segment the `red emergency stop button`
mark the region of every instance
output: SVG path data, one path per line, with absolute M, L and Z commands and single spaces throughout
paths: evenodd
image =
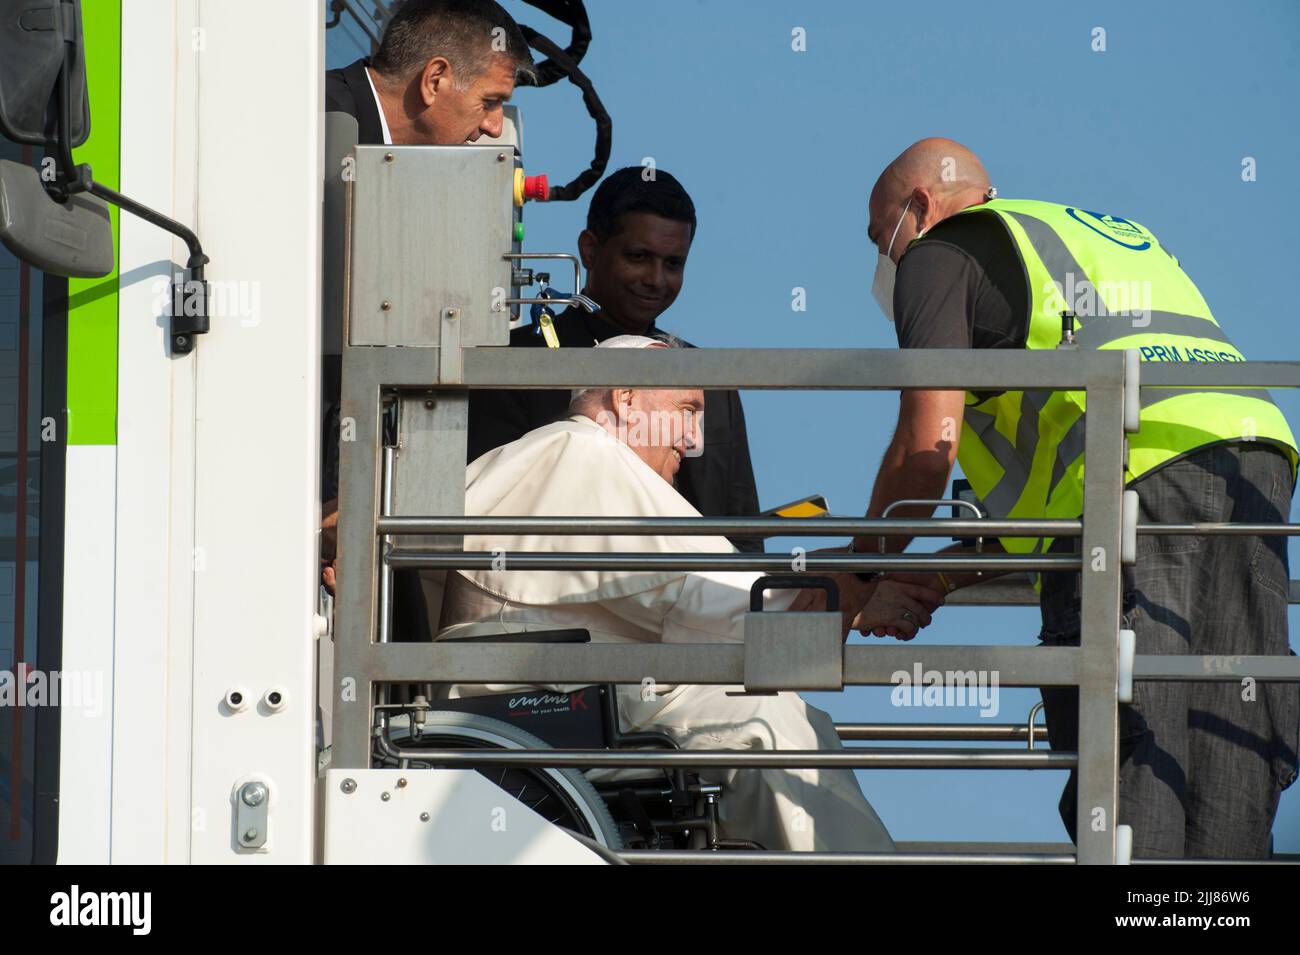
M 524 184 L 524 197 L 528 200 L 549 201 L 549 184 L 546 174 L 534 176 L 526 176 Z

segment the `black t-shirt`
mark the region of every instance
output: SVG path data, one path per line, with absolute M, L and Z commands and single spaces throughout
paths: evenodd
M 912 245 L 899 261 L 894 294 L 894 308 L 899 346 L 903 348 L 1023 348 L 1027 340 L 1030 304 L 1028 281 L 1023 264 L 1003 223 L 991 214 L 962 214 L 945 220 Z

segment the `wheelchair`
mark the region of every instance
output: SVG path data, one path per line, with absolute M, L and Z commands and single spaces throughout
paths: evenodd
M 418 759 L 419 749 L 606 749 L 679 749 L 675 741 L 663 734 L 651 732 L 623 733 L 619 726 L 616 686 L 607 684 L 583 687 L 564 694 L 537 688 L 460 699 L 432 700 L 426 691 L 380 708 L 385 714 L 375 732 L 374 766 L 385 768 L 441 768 L 437 763 Z M 566 767 L 471 767 L 549 821 L 610 849 L 675 850 L 762 849 L 756 842 L 722 839 L 718 822 L 721 787 L 701 780 L 699 774 L 676 767 L 618 771 L 617 780 L 591 779 L 581 770 Z M 470 643 L 588 643 L 591 635 L 583 628 L 461 638 Z

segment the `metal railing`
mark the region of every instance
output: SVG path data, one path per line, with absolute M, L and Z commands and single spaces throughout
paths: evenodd
M 339 768 L 369 767 L 376 687 L 392 683 L 639 683 L 649 673 L 660 683 L 741 684 L 745 676 L 742 645 L 388 643 L 390 600 L 376 600 L 396 568 L 489 569 L 494 555 L 463 550 L 463 535 L 485 533 L 806 536 L 893 535 L 1079 538 L 1082 553 L 1104 556 L 1085 565 L 1077 554 L 806 554 L 801 571 L 899 570 L 1080 571 L 1083 634 L 1079 647 L 879 645 L 843 647 L 844 685 L 890 685 L 892 674 L 921 662 L 926 669 L 997 671 L 1001 686 L 1079 688 L 1079 752 L 951 749 L 848 749 L 831 752 L 753 751 L 419 751 L 419 758 L 444 765 L 849 767 L 896 768 L 1074 768 L 1078 774 L 1077 848 L 1014 846 L 1015 851 L 926 851 L 923 843 L 896 854 L 791 854 L 627 852 L 623 857 L 636 862 L 798 861 L 924 863 L 961 861 L 1114 863 L 1117 859 L 1117 789 L 1121 559 L 1134 560 L 1136 534 L 1300 534 L 1300 525 L 1123 525 L 1125 429 L 1136 429 L 1138 362 L 1122 352 L 751 350 L 531 350 L 465 347 L 460 362 L 441 362 L 426 348 L 345 348 L 343 417 L 356 422 L 355 440 L 342 445 L 339 599 L 335 675 L 352 684 L 334 703 L 332 763 Z M 476 518 L 463 516 L 464 398 L 468 389 L 500 387 L 549 389 L 604 386 L 832 390 L 954 389 L 959 390 L 1045 389 L 1087 392 L 1082 520 L 653 519 L 599 518 Z M 417 512 L 395 513 L 380 507 L 380 492 L 395 475 L 383 476 L 380 413 L 385 394 L 407 408 L 450 406 L 447 419 L 423 425 L 441 440 L 435 485 Z M 731 569 L 791 573 L 790 557 L 782 554 L 650 554 L 558 553 L 510 553 L 510 570 L 601 569 Z M 1300 660 L 1280 657 L 1136 656 L 1135 679 L 1300 681 Z M 1261 362 L 1178 367 L 1141 365 L 1142 387 L 1300 387 L 1300 363 Z M 843 739 L 1031 740 L 1029 727 L 895 727 L 860 725 L 840 728 Z M 949 605 L 1036 604 L 1022 577 L 985 583 L 952 596 Z M 390 466 L 418 466 L 398 453 Z M 438 379 L 439 369 L 453 369 L 454 380 Z M 1300 602 L 1300 586 L 1292 582 L 1292 602 Z M 422 435 L 411 447 L 430 447 Z

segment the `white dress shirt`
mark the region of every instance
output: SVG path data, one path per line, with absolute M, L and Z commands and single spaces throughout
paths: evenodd
M 377 92 L 369 66 L 365 68 L 365 72 L 372 91 L 375 101 L 380 120 L 384 144 L 392 144 L 391 132 L 387 123 L 383 105 Z

